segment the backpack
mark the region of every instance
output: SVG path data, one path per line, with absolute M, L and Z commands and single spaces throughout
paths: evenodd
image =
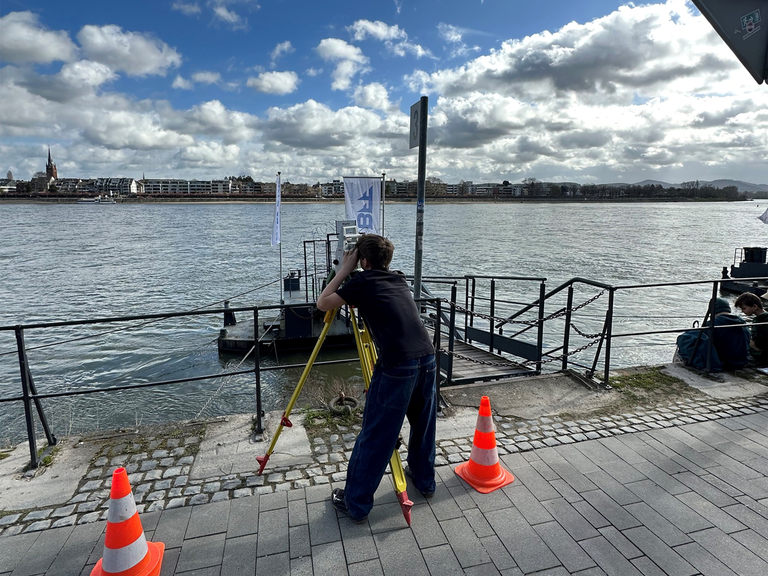
M 707 350 L 709 346 L 709 336 L 705 331 L 693 330 L 689 330 L 679 335 L 677 339 L 677 353 L 684 361 L 687 366 L 702 370 L 706 370 L 707 366 Z M 710 359 L 712 372 L 719 372 L 723 370 L 723 367 L 716 350 L 712 345 Z

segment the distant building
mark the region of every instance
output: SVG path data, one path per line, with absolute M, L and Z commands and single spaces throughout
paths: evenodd
M 48 147 L 48 158 L 46 166 L 46 176 L 50 182 L 50 178 L 56 179 L 58 178 L 57 173 L 57 169 L 56 165 L 52 161 L 50 147 Z
M 13 179 L 0 179 L 0 194 L 14 194 L 17 190 L 17 181 Z
M 326 197 L 335 196 L 343 196 L 345 191 L 344 186 L 344 181 L 335 178 L 332 182 L 328 182 L 321 185 L 321 192 L 322 196 Z

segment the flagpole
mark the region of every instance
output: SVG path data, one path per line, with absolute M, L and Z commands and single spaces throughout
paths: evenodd
M 278 244 L 279 248 L 279 274 L 280 296 L 280 305 L 284 304 L 284 290 L 283 283 L 282 260 L 282 253 L 281 230 L 281 215 L 278 221 L 278 225 L 280 229 L 279 236 L 280 234 L 280 240 Z M 279 202 L 281 206 L 281 180 L 280 182 L 281 173 L 282 172 L 278 171 L 277 176 L 277 182 L 276 195 L 279 194 L 280 198 Z
M 386 182 L 385 178 L 385 174 L 383 171 L 382 176 L 381 199 L 381 235 L 383 236 L 385 235 L 384 230 L 384 218 L 385 196 Z

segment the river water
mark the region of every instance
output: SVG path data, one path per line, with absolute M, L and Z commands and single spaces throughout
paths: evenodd
M 270 245 L 274 205 L 264 204 L 136 204 L 94 205 L 0 204 L 0 326 L 189 310 L 265 285 L 279 278 L 279 249 Z M 727 203 L 646 203 L 556 204 L 502 203 L 428 204 L 425 211 L 424 276 L 486 275 L 546 277 L 548 291 L 575 276 L 617 285 L 714 279 L 732 262 L 735 247 L 766 245 L 767 227 L 756 218 L 766 208 L 758 202 Z M 117 324 L 25 331 L 32 373 L 40 393 L 181 378 L 233 370 L 241 359 L 219 357 L 215 342 L 222 320 L 218 316 L 158 321 L 141 327 L 109 333 Z M 51 399 L 43 403 L 57 435 L 102 429 L 255 410 L 253 375 L 153 389 Z M 613 334 L 658 329 L 684 329 L 703 316 L 712 289 L 709 285 L 618 291 Z M 283 269 L 304 267 L 303 241 L 334 232 L 334 219 L 343 218 L 343 204 L 283 203 Z M 611 367 L 661 363 L 672 358 L 675 334 L 614 339 Z M 398 203 L 385 206 L 385 231 L 396 246 L 392 267 L 413 273 L 415 204 Z M 0 333 L 0 399 L 20 395 L 19 368 L 13 331 Z M 265 409 L 282 408 L 297 382 L 299 370 L 264 373 L 263 392 Z M 18 441 L 25 436 L 21 403 L 0 403 L 0 444 Z M 583 333 L 599 333 L 608 298 L 604 296 L 578 313 L 573 322 Z M 513 302 L 530 302 L 538 296 L 538 282 L 500 282 L 497 295 Z M 279 295 L 277 284 L 233 300 L 232 306 L 275 304 Z M 356 377 L 360 370 L 349 365 L 313 371 L 314 377 L 330 382 Z M 563 323 L 552 322 L 545 332 L 545 348 L 562 345 Z M 576 305 L 600 292 L 582 285 L 573 297 Z M 596 346 L 573 359 L 591 365 Z M 497 317 L 517 309 L 511 303 L 496 310 Z M 547 304 L 548 315 L 564 303 L 563 299 Z M 571 349 L 590 340 L 573 336 Z M 301 362 L 306 358 L 299 355 L 279 360 Z

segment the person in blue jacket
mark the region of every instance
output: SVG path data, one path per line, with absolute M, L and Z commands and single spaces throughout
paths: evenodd
M 725 370 L 735 370 L 745 367 L 749 360 L 749 345 L 751 334 L 744 320 L 731 313 L 730 303 L 725 298 L 716 298 L 714 305 L 714 322 L 715 328 L 713 336 L 713 345 Z M 733 328 L 717 328 L 722 326 L 733 326 Z

